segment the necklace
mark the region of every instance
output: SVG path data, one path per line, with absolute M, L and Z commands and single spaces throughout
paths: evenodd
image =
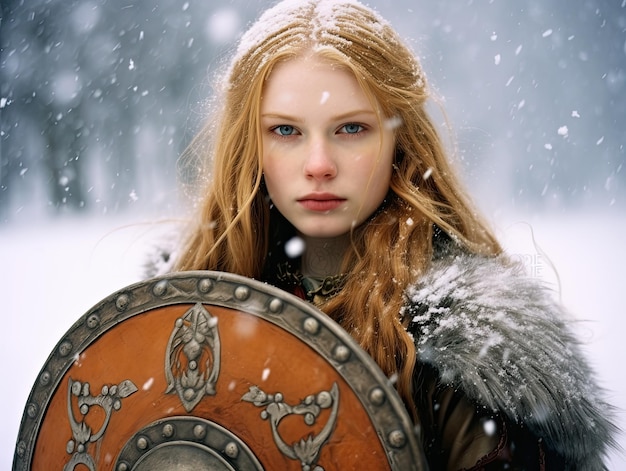
M 345 279 L 345 274 L 332 275 L 324 277 L 304 276 L 292 267 L 290 263 L 287 261 L 278 265 L 275 276 L 280 286 L 289 291 L 318 306 L 331 297 L 337 294 L 343 287 Z

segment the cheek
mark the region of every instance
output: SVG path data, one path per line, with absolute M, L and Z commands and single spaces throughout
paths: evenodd
M 372 178 L 372 191 L 376 196 L 373 197 L 378 198 L 382 201 L 388 192 L 391 180 L 393 168 L 393 162 L 392 153 L 390 152 L 373 163 L 371 169 L 373 177 Z
M 374 175 L 386 178 L 391 175 L 391 171 L 393 167 L 393 151 L 388 145 L 382 149 L 382 154 L 369 155 L 367 159 L 367 165 Z
M 263 151 L 263 171 L 268 189 L 270 184 L 274 185 L 274 189 L 280 189 L 280 186 L 288 184 L 293 181 L 297 174 L 301 173 L 301 161 L 298 157 L 298 153 L 286 146 L 271 142 L 264 144 Z
M 262 166 L 263 173 L 265 180 L 266 184 L 269 186 L 274 179 L 275 171 L 275 159 L 272 152 L 271 146 L 269 146 L 264 141 L 263 145 Z
M 372 183 L 373 187 L 373 192 L 380 201 L 381 202 L 387 194 L 389 189 L 391 178 L 392 171 L 390 165 L 388 169 L 385 165 L 385 167 L 380 167 L 375 171 Z
M 281 147 L 270 139 L 267 142 L 263 141 L 263 170 L 266 175 L 269 174 L 275 175 L 280 174 L 283 168 L 288 165 L 291 160 Z

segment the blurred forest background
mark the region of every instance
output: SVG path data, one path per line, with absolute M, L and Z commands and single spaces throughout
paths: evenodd
M 0 221 L 4 223 L 68 213 L 109 214 L 129 210 L 167 215 L 178 211 L 180 200 L 180 175 L 190 173 L 178 163 L 180 155 L 202 123 L 214 73 L 230 58 L 236 39 L 260 11 L 274 2 L 254 0 L 166 0 L 162 1 L 114 0 L 2 0 L 0 32 Z M 497 0 L 382 0 L 369 2 L 405 36 L 420 57 L 433 89 L 441 96 L 456 135 L 460 158 L 469 188 L 487 212 L 625 206 L 626 183 L 624 168 L 626 136 L 626 0 L 531 0 L 524 2 Z

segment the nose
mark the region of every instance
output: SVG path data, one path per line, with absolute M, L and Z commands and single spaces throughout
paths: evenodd
M 311 142 L 307 151 L 307 155 L 304 166 L 304 172 L 307 178 L 319 180 L 330 179 L 335 177 L 337 173 L 337 167 L 335 162 L 329 145 L 322 139 L 317 139 Z

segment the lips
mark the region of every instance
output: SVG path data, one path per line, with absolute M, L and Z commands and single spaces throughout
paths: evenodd
M 319 212 L 327 212 L 335 209 L 342 205 L 346 200 L 336 195 L 328 193 L 316 193 L 307 195 L 302 198 L 298 199 L 298 203 L 308 210 Z

